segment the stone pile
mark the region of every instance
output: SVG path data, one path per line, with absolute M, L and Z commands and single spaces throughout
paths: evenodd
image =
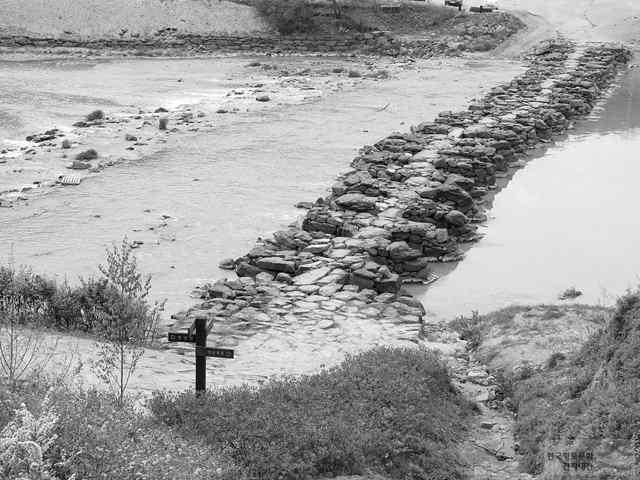
M 424 311 L 422 305 L 402 290 L 402 281 L 408 279 L 430 279 L 430 264 L 462 259 L 461 245 L 478 239 L 477 224 L 486 218 L 484 199 L 495 187 L 496 175 L 513 166 L 520 166 L 528 151 L 565 132 L 573 119 L 588 113 L 622 67 L 630 58 L 630 52 L 622 47 L 602 45 L 579 48 L 563 40 L 544 43 L 531 55 L 529 69 L 509 83 L 495 88 L 462 112 L 441 112 L 434 121 L 414 126 L 409 133 L 395 133 L 362 150 L 352 163 L 352 170 L 339 177 L 328 196 L 313 203 L 300 223 L 259 242 L 245 256 L 224 262 L 224 266 L 235 270 L 240 280 L 224 280 L 200 288 L 199 293 L 206 303 L 178 318 L 186 325 L 199 313 L 221 320 L 232 318 L 253 318 L 261 312 L 273 316 L 332 321 L 348 308 L 378 321 L 405 322 L 419 329 Z

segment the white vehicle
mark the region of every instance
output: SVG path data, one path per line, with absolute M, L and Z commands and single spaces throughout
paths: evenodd
M 445 0 L 444 3 L 445 6 L 450 6 L 457 7 L 459 11 L 462 10 L 463 2 L 463 0 Z
M 479 13 L 492 12 L 499 9 L 499 7 L 494 3 L 481 3 L 481 4 L 474 6 L 470 7 L 469 12 Z

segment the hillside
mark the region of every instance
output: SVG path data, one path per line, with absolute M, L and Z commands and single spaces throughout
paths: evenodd
M 512 390 L 514 407 L 518 415 L 516 433 L 525 461 L 523 467 L 531 473 L 544 472 L 548 474 L 562 470 L 558 460 L 550 461 L 547 457 L 548 452 L 589 452 L 593 454 L 593 464 L 602 479 L 615 472 L 617 478 L 638 478 L 632 470 L 634 462 L 634 446 L 640 427 L 640 294 L 634 293 L 620 299 L 615 314 L 606 327 L 591 337 L 576 354 L 565 358 L 559 355 L 548 362 L 546 367 L 529 377 L 530 372 L 511 384 L 506 390 Z

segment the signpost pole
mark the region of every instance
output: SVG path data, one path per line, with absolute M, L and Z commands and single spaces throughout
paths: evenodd
M 168 342 L 184 342 L 195 343 L 196 379 L 196 395 L 199 395 L 206 390 L 206 360 L 207 356 L 218 358 L 234 359 L 234 350 L 232 349 L 213 347 L 207 347 L 207 338 L 213 323 L 205 316 L 198 316 L 188 329 L 187 333 L 178 331 L 168 332 Z
M 196 357 L 196 393 L 199 394 L 206 390 L 206 355 L 204 351 L 206 349 L 207 339 L 207 319 L 204 317 L 197 317 L 195 320 L 195 335 Z

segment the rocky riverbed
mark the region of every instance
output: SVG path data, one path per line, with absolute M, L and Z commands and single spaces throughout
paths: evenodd
M 178 326 L 187 327 L 196 315 L 205 315 L 216 324 L 243 321 L 243 331 L 251 329 L 257 310 L 267 315 L 259 323 L 264 325 L 286 315 L 292 322 L 299 317 L 315 321 L 320 328 L 332 328 L 347 320 L 339 311 L 347 307 L 375 322 L 382 318 L 415 326 L 416 332 L 426 333 L 420 328 L 424 308 L 402 289 L 403 281 L 431 281 L 434 264 L 461 260 L 464 246 L 477 239 L 476 226 L 486 218 L 487 200 L 496 186 L 496 178 L 510 166 L 521 166 L 531 151 L 565 132 L 574 118 L 588 114 L 595 102 L 630 58 L 630 52 L 622 47 L 607 45 L 578 46 L 566 41 L 552 41 L 541 45 L 529 58 L 530 68 L 510 83 L 496 87 L 464 112 L 441 112 L 435 121 L 418 124 L 408 133 L 395 133 L 371 146 L 364 147 L 352 163 L 352 170 L 339 177 L 328 197 L 300 205 L 309 209 L 300 223 L 261 241 L 246 256 L 226 261 L 221 266 L 235 270 L 240 280 L 223 280 L 200 287 L 200 296 L 206 302 L 183 314 L 177 315 Z M 218 343 L 223 340 L 213 332 L 211 340 Z
M 45 64 L 53 62 L 53 73 L 42 68 L 42 74 L 50 77 L 52 92 L 37 92 L 45 103 L 51 101 L 52 110 L 43 112 L 37 104 L 25 105 L 22 82 L 28 82 L 33 69 L 23 67 L 43 58 L 31 55 L 18 60 L 6 62 L 2 83 L 6 88 L 7 116 L 20 118 L 39 117 L 33 123 L 52 122 L 51 128 L 19 138 L 26 128 L 20 127 L 0 131 L 7 139 L 0 140 L 0 206 L 9 207 L 21 204 L 52 190 L 90 178 L 110 166 L 136 162 L 164 149 L 172 137 L 197 134 L 210 134 L 220 127 L 285 106 L 317 101 L 337 91 L 352 89 L 397 76 L 405 70 L 416 68 L 415 62 L 391 59 L 324 57 L 258 57 L 175 60 L 163 70 L 163 60 L 139 59 L 130 62 L 125 59 L 99 60 L 47 59 Z M 118 96 L 101 99 L 98 92 L 109 95 L 108 87 L 93 87 L 99 80 L 69 74 L 67 69 L 92 69 L 97 77 L 104 76 L 107 84 L 122 71 L 134 67 L 140 70 L 139 80 L 147 79 L 148 87 L 144 92 L 133 86 L 135 100 Z M 81 102 L 102 107 L 103 114 L 91 119 L 81 118 L 71 119 L 64 108 L 58 115 L 60 99 L 67 103 Z M 96 150 L 95 158 L 75 159 L 78 155 L 88 150 Z M 180 68 L 189 70 L 189 75 L 183 79 Z M 167 121 L 165 129 L 160 129 L 160 121 Z

